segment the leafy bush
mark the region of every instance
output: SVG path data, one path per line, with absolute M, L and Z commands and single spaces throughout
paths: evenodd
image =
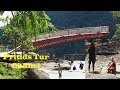
M 3 64 L 0 64 L 0 79 L 24 79 L 25 77 L 26 75 L 27 77 L 27 72 L 21 69 L 18 69 L 14 68 L 16 69 L 10 68 L 9 68 Z

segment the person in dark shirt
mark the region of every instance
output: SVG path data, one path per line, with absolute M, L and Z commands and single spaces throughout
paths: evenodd
M 81 61 L 80 64 L 79 68 L 82 70 L 84 65 Z
M 73 70 L 76 70 L 76 66 L 74 64 Z
M 71 64 L 73 64 L 74 60 L 73 56 L 71 59 Z
M 88 48 L 89 59 L 88 64 L 88 69 L 90 74 L 90 67 L 92 61 L 93 73 L 94 71 L 94 67 L 96 59 L 95 50 L 95 46 L 93 42 L 89 45 L 91 46 Z

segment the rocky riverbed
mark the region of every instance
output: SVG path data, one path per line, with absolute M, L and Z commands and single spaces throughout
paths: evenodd
M 95 72 L 93 73 L 89 73 L 88 70 L 88 55 L 86 58 L 86 70 L 85 68 L 86 75 L 86 79 L 120 79 L 120 54 L 115 54 L 117 55 L 106 55 L 108 56 L 102 55 L 97 55 L 96 58 L 97 59 L 95 65 Z M 107 65 L 111 57 L 114 57 L 115 63 L 116 61 L 116 66 L 117 74 L 116 75 L 110 74 L 107 73 Z M 91 66 L 91 70 L 92 72 L 92 68 Z

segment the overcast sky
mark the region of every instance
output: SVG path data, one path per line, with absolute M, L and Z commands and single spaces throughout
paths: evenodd
M 2 16 L 0 14 L 0 18 L 6 18 L 7 16 L 12 17 L 12 15 L 10 11 L 5 11 Z M 0 23 L 0 27 L 3 26 L 4 26 L 5 22 L 4 24 L 1 20 Z

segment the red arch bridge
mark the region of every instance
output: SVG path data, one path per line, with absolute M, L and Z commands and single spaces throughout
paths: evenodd
M 32 41 L 34 46 L 37 48 L 35 49 L 45 48 L 43 47 L 51 46 L 57 44 L 68 42 L 74 41 L 87 39 L 98 38 L 102 37 L 108 34 L 109 32 L 109 27 L 107 26 L 101 26 L 99 27 L 91 27 L 77 28 L 69 29 L 61 30 L 57 32 L 52 32 L 48 34 L 49 33 L 45 34 L 41 34 L 40 37 L 41 38 L 35 41 L 35 40 Z

